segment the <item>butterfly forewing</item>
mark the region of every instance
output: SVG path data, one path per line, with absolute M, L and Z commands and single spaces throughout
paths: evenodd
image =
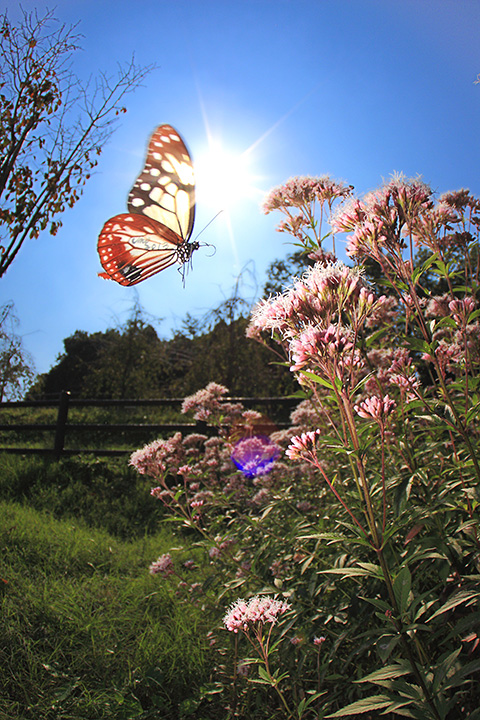
M 194 173 L 192 162 L 185 144 L 175 129 L 169 125 L 162 125 L 151 135 L 144 169 L 137 179 L 129 195 L 128 208 L 131 213 L 141 214 L 153 219 L 177 233 L 184 241 L 188 241 L 193 229 L 195 210 L 195 196 Z
M 102 266 L 106 272 L 101 274 L 101 277 L 112 279 L 125 286 L 133 285 L 144 280 L 175 263 L 180 259 L 183 263 L 182 244 L 182 239 L 170 229 L 154 221 L 140 215 L 128 214 L 119 214 L 105 223 L 98 240 L 98 250 Z
M 195 210 L 195 191 L 193 165 L 185 144 L 174 128 L 169 125 L 162 125 L 157 128 L 150 138 L 145 166 L 135 183 L 129 195 L 128 204 L 129 213 L 117 215 L 105 223 L 98 240 L 98 250 L 104 271 L 100 276 L 127 286 L 137 284 L 178 261 L 183 268 L 200 244 L 188 242 L 193 229 Z

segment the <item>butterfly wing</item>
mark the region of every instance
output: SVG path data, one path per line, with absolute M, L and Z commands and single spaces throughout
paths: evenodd
M 128 199 L 128 209 L 130 213 L 145 215 L 171 229 L 185 241 L 189 239 L 193 230 L 195 211 L 195 189 L 193 164 L 185 144 L 175 129 L 169 125 L 162 125 L 155 130 L 150 139 L 144 168 L 133 186 Z
M 178 261 L 183 262 L 188 261 L 189 254 L 185 253 L 183 240 L 172 230 L 166 226 L 141 215 L 133 214 L 119 214 L 106 222 L 99 236 L 98 249 L 101 263 L 105 271 L 99 275 L 107 279 L 112 279 L 124 286 L 134 285 L 163 270 Z M 197 244 L 193 243 L 187 246 L 194 248 Z
M 177 262 L 184 264 L 189 260 L 193 251 L 198 248 L 198 243 L 188 243 L 193 229 L 195 213 L 195 190 L 193 165 L 184 141 L 171 125 L 162 125 L 155 130 L 150 139 L 144 168 L 133 186 L 128 199 L 128 214 L 117 215 L 106 222 L 98 239 L 98 250 L 101 263 L 105 271 L 101 277 L 113 280 L 128 287 L 144 280 Z

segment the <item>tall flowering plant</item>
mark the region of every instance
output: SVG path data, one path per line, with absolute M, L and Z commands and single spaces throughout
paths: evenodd
M 212 625 L 209 637 L 215 668 L 215 698 L 224 705 L 218 716 L 267 718 L 403 717 L 431 720 L 480 719 L 476 674 L 480 669 L 478 496 L 480 313 L 478 304 L 480 203 L 465 190 L 436 197 L 422 181 L 398 176 L 363 198 L 354 198 L 351 187 L 327 178 L 294 178 L 268 195 L 264 209 L 284 214 L 280 228 L 316 262 L 281 293 L 257 304 L 247 334 L 256 341 L 274 343 L 298 381 L 303 400 L 291 415 L 291 428 L 278 432 L 259 414 L 226 400 L 228 390 L 214 382 L 185 401 L 183 409 L 201 422 L 218 427 L 217 437 L 202 433 L 156 441 L 132 455 L 131 464 L 155 482 L 151 493 L 168 518 L 187 531 L 201 554 L 186 561 L 179 546 L 153 560 L 149 570 L 162 582 L 174 583 L 182 602 L 200 602 Z M 345 243 L 346 263 L 335 257 L 341 242 Z
M 430 188 L 421 181 L 397 176 L 378 190 L 358 200 L 341 184 L 302 178 L 272 192 L 265 205 L 266 211 L 281 210 L 289 219 L 278 228 L 291 233 L 318 262 L 280 294 L 256 305 L 247 334 L 260 342 L 267 332 L 281 346 L 289 365 L 324 424 L 293 438 L 287 452 L 289 459 L 310 464 L 339 504 L 338 526 L 350 530 L 350 566 L 330 568 L 329 574 L 373 580 L 378 594 L 367 599 L 383 616 L 383 628 L 376 628 L 378 658 L 385 663 L 396 650 L 396 660 L 357 681 L 379 685 L 383 694 L 351 703 L 326 717 L 339 717 L 374 710 L 421 718 L 454 717 L 452 707 L 462 708 L 470 676 L 480 665 L 468 655 L 478 643 L 473 608 L 479 599 L 478 483 L 480 479 L 478 435 L 480 338 L 478 299 L 480 202 L 464 190 L 443 195 L 436 201 Z M 332 237 L 347 233 L 346 255 L 357 263 L 353 268 L 323 253 L 318 229 L 328 214 Z M 368 281 L 364 268 L 376 269 L 377 287 Z M 448 638 L 438 639 L 445 619 L 451 620 Z M 313 218 L 313 196 L 320 207 L 319 220 Z M 351 539 L 360 547 L 360 555 L 351 552 Z M 344 543 L 345 533 L 336 535 L 336 541 Z M 374 558 L 362 557 L 368 547 Z M 341 205 L 331 212 L 335 199 Z

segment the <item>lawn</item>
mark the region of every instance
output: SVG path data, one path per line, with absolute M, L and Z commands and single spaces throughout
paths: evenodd
M 175 583 L 160 582 L 148 573 L 148 564 L 164 550 L 172 546 L 172 535 L 166 530 L 136 539 L 121 539 L 101 529 L 88 527 L 85 522 L 54 518 L 51 513 L 5 500 L 1 505 L 0 535 L 2 551 L 1 587 L 2 619 L 0 650 L 1 684 L 0 717 L 10 720 L 55 720 L 155 718 L 173 718 L 187 716 L 198 704 L 196 699 L 200 686 L 208 681 L 210 670 L 206 635 L 213 620 L 202 611 L 201 605 L 189 602 L 188 609 L 175 594 Z

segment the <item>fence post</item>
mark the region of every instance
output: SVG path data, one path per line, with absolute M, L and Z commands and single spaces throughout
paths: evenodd
M 57 460 L 61 456 L 64 446 L 67 419 L 68 415 L 69 401 L 70 393 L 67 391 L 61 391 L 58 409 L 54 446 L 54 450 Z

